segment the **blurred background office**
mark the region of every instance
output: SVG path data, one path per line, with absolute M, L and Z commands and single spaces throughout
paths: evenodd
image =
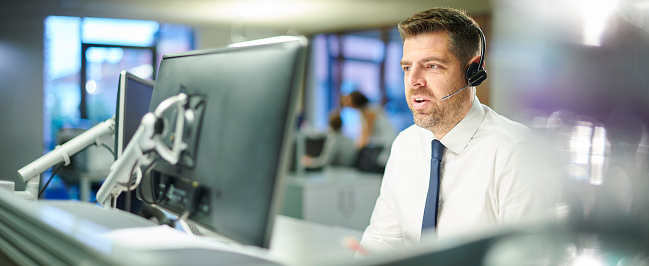
M 328 114 L 341 106 L 340 97 L 356 89 L 362 91 L 372 103 L 384 107 L 396 132 L 413 123 L 411 115 L 404 101 L 401 71 L 398 65 L 401 55 L 401 42 L 395 27 L 396 23 L 408 15 L 431 5 L 429 1 L 277 1 L 198 1 L 179 4 L 174 1 L 141 2 L 121 1 L 64 1 L 7 2 L 0 11 L 2 22 L 0 28 L 0 81 L 3 123 L 0 138 L 7 140 L 1 144 L 0 178 L 16 181 L 16 189 L 21 190 L 25 185 L 17 178 L 16 170 L 84 130 L 112 116 L 115 110 L 118 73 L 126 69 L 142 78 L 154 79 L 163 54 L 224 46 L 236 42 L 280 35 L 307 35 L 311 40 L 310 60 L 300 111 L 311 132 L 327 132 Z M 60 175 L 70 182 L 58 182 L 58 175 L 44 193 L 46 198 L 80 198 L 73 171 L 99 179 L 108 172 L 108 165 L 100 163 L 110 156 L 108 149 L 98 148 L 73 158 L 73 164 Z M 443 1 L 438 4 L 464 8 L 488 25 L 490 18 L 490 4 L 485 1 Z M 360 113 L 344 109 L 341 115 L 345 123 L 343 134 L 354 140 L 360 136 Z M 488 95 L 486 86 L 481 94 Z M 49 178 L 46 173 L 41 184 Z
M 648 199 L 641 194 L 647 187 L 648 120 L 649 80 L 644 72 L 649 58 L 649 3 L 645 0 L 552 1 L 504 0 L 419 1 L 415 0 L 375 1 L 366 0 L 350 1 L 129 1 L 36 0 L 32 1 L 8 1 L 0 10 L 0 134 L 0 179 L 16 181 L 16 190 L 25 188 L 15 171 L 52 149 L 66 138 L 66 128 L 83 130 L 114 115 L 118 71 L 128 70 L 143 78 L 154 79 L 163 54 L 223 46 L 241 41 L 273 36 L 302 34 L 310 38 L 309 62 L 299 112 L 309 131 L 322 133 L 327 131 L 330 111 L 339 109 L 341 96 L 356 90 L 363 92 L 371 102 L 382 107 L 396 133 L 412 124 L 412 116 L 405 103 L 400 65 L 402 43 L 395 26 L 397 22 L 418 11 L 435 6 L 447 6 L 464 9 L 481 25 L 487 40 L 486 68 L 490 78 L 477 89 L 479 100 L 499 113 L 534 128 L 548 145 L 548 151 L 554 160 L 549 162 L 566 193 L 565 197 L 578 202 L 586 216 L 602 200 L 612 205 L 609 209 L 646 219 Z M 75 182 L 52 182 L 45 198 L 80 198 Z M 361 130 L 360 113 L 343 109 L 341 116 L 345 124 L 342 132 L 351 139 L 358 139 Z M 104 161 L 106 149 L 86 155 L 86 159 Z M 106 167 L 80 171 L 104 173 Z

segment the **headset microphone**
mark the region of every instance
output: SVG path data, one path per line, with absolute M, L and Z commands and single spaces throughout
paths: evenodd
M 442 98 L 442 100 L 447 100 L 445 99 L 449 98 L 454 95 L 465 89 L 471 85 L 472 84 L 467 84 L 467 85 L 456 91 L 451 94 L 448 95 Z
M 441 99 L 445 100 L 470 86 L 477 86 L 481 84 L 487 77 L 487 73 L 483 68 L 485 53 L 486 39 L 483 33 L 479 27 L 476 27 L 480 35 L 482 41 L 481 54 L 479 63 L 474 63 L 470 64 L 466 71 L 466 75 L 465 76 L 467 81 L 467 85 L 461 88 L 453 93 L 446 96 Z

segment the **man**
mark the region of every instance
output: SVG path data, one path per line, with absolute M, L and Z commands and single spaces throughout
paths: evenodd
M 543 203 L 537 195 L 540 191 L 535 183 L 539 179 L 530 165 L 528 154 L 531 146 L 530 132 L 526 127 L 501 116 L 488 107 L 480 103 L 475 94 L 475 85 L 482 81 L 468 83 L 481 68 L 481 55 L 482 35 L 476 23 L 462 11 L 446 8 L 435 8 L 417 13 L 399 24 L 399 29 L 403 42 L 403 57 L 401 63 L 403 69 L 406 99 L 413 114 L 415 124 L 401 132 L 393 143 L 380 191 L 369 225 L 364 234 L 360 244 L 363 249 L 371 253 L 397 249 L 419 243 L 422 232 L 433 232 L 440 239 L 477 230 L 518 221 L 534 213 Z M 434 185 L 432 179 L 431 143 L 435 140 L 443 144 L 439 185 Z M 435 192 L 429 193 L 429 182 L 431 188 L 440 187 Z M 467 75 L 467 69 L 473 64 L 472 68 Z M 432 202 L 434 207 L 427 207 Z

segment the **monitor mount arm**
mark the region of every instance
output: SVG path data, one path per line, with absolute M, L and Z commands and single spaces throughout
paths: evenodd
M 153 164 L 156 154 L 173 166 L 179 162 L 181 154 L 188 146 L 183 140 L 183 135 L 185 128 L 185 121 L 193 118 L 192 113 L 187 111 L 188 95 L 181 93 L 164 100 L 158 105 L 153 113 L 149 112 L 143 117 L 140 125 L 125 149 L 122 156 L 116 160 L 112 166 L 109 175 L 100 188 L 97 194 L 97 202 L 105 207 L 115 207 L 117 197 L 124 191 L 134 190 L 140 183 L 142 176 L 142 168 L 147 168 Z M 173 143 L 170 148 L 165 143 L 165 137 L 169 135 L 168 124 L 175 125 L 174 132 L 169 137 Z M 175 121 L 167 121 L 164 115 L 167 111 L 175 109 L 176 113 Z
M 102 145 L 100 138 L 105 135 L 113 135 L 115 128 L 115 122 L 114 117 L 101 122 L 79 135 L 61 145 L 55 147 L 55 149 L 46 154 L 18 170 L 18 174 L 26 183 L 25 191 L 16 191 L 16 194 L 24 198 L 36 200 L 38 197 L 40 186 L 40 174 L 56 164 L 63 163 L 65 167 L 70 164 L 70 157 L 93 145 Z

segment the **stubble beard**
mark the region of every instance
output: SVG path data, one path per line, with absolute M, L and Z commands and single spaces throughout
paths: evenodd
M 408 105 L 413 115 L 413 120 L 416 125 L 429 130 L 435 134 L 446 133 L 451 129 L 462 119 L 463 115 L 462 111 L 466 101 L 467 94 L 461 93 L 436 103 L 433 109 L 429 111 L 413 110 L 412 105 L 409 101 Z

